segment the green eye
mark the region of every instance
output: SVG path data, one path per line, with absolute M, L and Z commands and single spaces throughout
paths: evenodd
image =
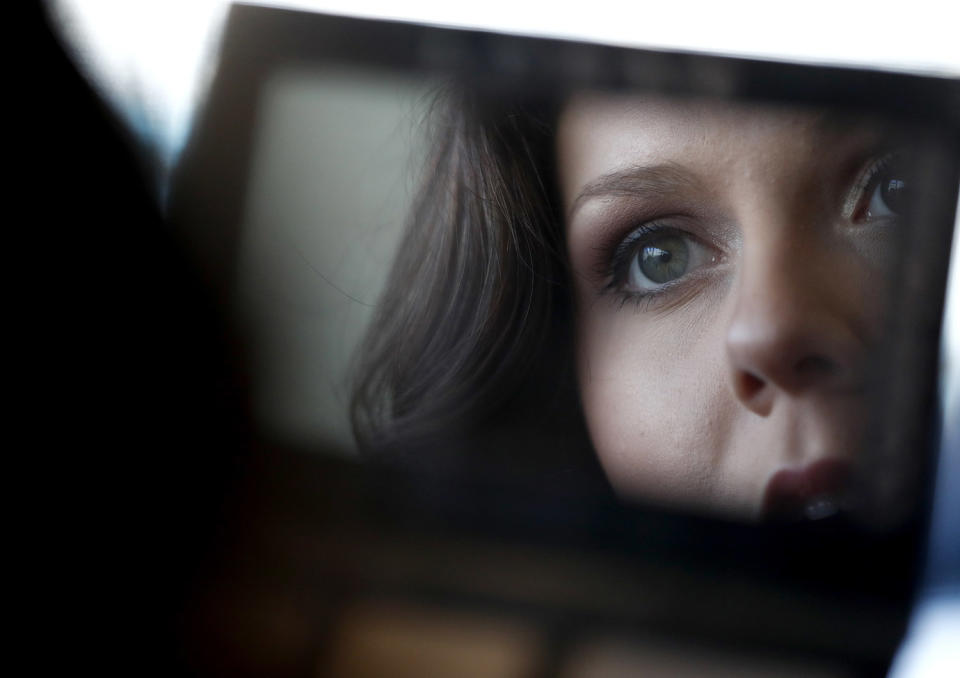
M 631 265 L 628 281 L 628 287 L 639 290 L 649 290 L 682 277 L 687 273 L 689 265 L 690 249 L 686 239 L 674 234 L 657 236 L 641 246 Z
M 654 221 L 641 225 L 623 240 L 612 255 L 611 280 L 606 289 L 616 290 L 628 298 L 641 298 L 667 292 L 675 288 L 674 283 L 680 286 L 700 271 L 715 265 L 722 259 L 722 252 L 718 247 L 708 244 L 687 230 L 674 226 L 679 218 L 667 223 Z

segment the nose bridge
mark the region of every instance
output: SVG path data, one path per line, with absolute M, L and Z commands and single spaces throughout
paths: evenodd
M 744 331 L 759 339 L 776 340 L 801 331 L 801 327 L 813 319 L 809 316 L 829 300 L 823 288 L 825 252 L 800 237 L 792 237 L 787 233 L 764 235 L 744 244 L 741 253 L 737 284 L 737 298 L 730 331 L 735 339 Z
M 726 348 L 733 390 L 742 403 L 757 414 L 767 415 L 778 397 L 795 397 L 818 389 L 829 390 L 849 387 L 859 379 L 858 357 L 863 353 L 855 327 L 856 310 L 847 303 L 851 286 L 857 284 L 840 255 L 817 235 L 818 231 L 801 223 L 778 220 L 768 214 L 765 222 L 751 234 L 745 234 L 738 265 L 735 302 L 727 329 Z

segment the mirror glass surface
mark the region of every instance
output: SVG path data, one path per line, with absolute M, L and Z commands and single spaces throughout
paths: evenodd
M 820 520 L 844 512 L 904 468 L 876 434 L 895 435 L 918 410 L 895 405 L 907 394 L 923 394 L 930 375 L 905 373 L 936 347 L 927 319 L 938 316 L 938 280 L 916 276 L 946 231 L 938 223 L 954 180 L 939 136 L 922 125 L 861 111 L 727 98 L 582 88 L 529 98 L 438 76 L 419 76 L 366 67 L 295 64 L 270 73 L 259 98 L 239 240 L 237 298 L 254 346 L 255 411 L 268 437 L 346 457 L 361 456 L 443 472 L 557 476 L 593 465 L 616 495 L 630 501 L 703 510 L 739 519 Z

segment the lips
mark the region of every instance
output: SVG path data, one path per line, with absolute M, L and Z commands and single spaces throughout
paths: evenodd
M 767 483 L 763 503 L 763 515 L 765 519 L 777 522 L 793 522 L 824 519 L 837 513 L 841 507 L 842 496 L 851 474 L 850 463 L 836 459 L 824 459 L 801 468 L 781 470 L 774 474 Z

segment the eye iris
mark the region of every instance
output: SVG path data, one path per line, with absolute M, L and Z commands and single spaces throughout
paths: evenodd
M 652 282 L 662 284 L 676 279 L 684 275 L 687 268 L 689 255 L 687 243 L 682 239 L 675 237 L 664 237 L 644 246 L 641 251 L 639 264 L 641 272 Z
M 896 214 L 902 214 L 906 206 L 908 194 L 908 188 L 906 182 L 900 179 L 894 178 L 890 178 L 885 180 L 881 185 L 881 198 L 887 207 Z

